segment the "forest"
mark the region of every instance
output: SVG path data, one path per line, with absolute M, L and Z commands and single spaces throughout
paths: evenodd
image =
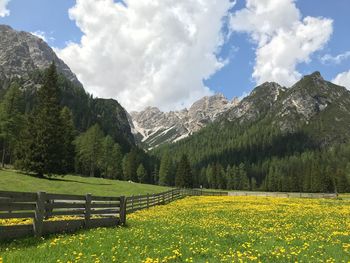
M 309 192 L 350 192 L 350 144 L 346 143 L 323 147 L 303 129 L 290 133 L 283 133 L 268 122 L 264 121 L 247 123 L 221 121 L 208 126 L 192 136 L 173 144 L 165 145 L 148 152 L 138 147 L 113 116 L 124 114 L 115 110 L 114 102 L 95 99 L 80 88 L 75 86 L 57 72 L 54 64 L 44 72 L 37 72 L 33 78 L 43 85 L 35 92 L 24 87 L 25 82 L 20 79 L 11 82 L 0 104 L 1 166 L 9 165 L 40 177 L 57 175 L 72 174 L 170 186 L 194 188 L 202 187 L 216 189 Z M 114 113 L 108 116 L 107 112 Z

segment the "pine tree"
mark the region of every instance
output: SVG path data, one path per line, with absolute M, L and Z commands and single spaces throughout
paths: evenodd
M 163 186 L 167 185 L 171 185 L 172 163 L 172 161 L 170 156 L 167 152 L 163 154 L 160 165 L 159 174 L 159 185 L 163 185 Z
M 74 172 L 75 147 L 74 145 L 75 133 L 75 129 L 74 127 L 72 114 L 70 110 L 66 107 L 64 107 L 61 111 L 61 115 L 60 115 L 62 123 L 63 137 L 63 169 L 64 173 Z
M 138 181 L 137 172 L 138 163 L 137 156 L 137 149 L 135 148 L 133 148 L 125 157 L 123 161 L 123 169 L 124 179 L 126 180 L 130 180 L 134 182 L 136 182 Z
M 122 179 L 122 157 L 121 150 L 119 145 L 115 143 L 112 137 L 108 135 L 102 141 L 102 145 L 100 158 L 99 163 L 99 167 L 101 171 L 102 176 L 107 178 L 116 179 Z
M 176 187 L 185 188 L 191 188 L 193 187 L 193 183 L 192 172 L 190 164 L 186 155 L 183 155 L 179 163 L 178 164 L 175 180 L 175 183 Z
M 12 156 L 15 148 L 19 140 L 20 133 L 24 123 L 24 119 L 22 114 L 23 108 L 23 103 L 22 94 L 19 86 L 16 82 L 11 85 L 9 89 L 6 93 L 4 98 L 0 106 L 0 134 L 2 141 L 2 167 L 4 167 L 6 158 L 8 155 Z
M 34 172 L 41 177 L 45 174 L 51 175 L 64 173 L 63 165 L 64 153 L 64 148 L 62 143 L 64 140 L 61 120 L 60 115 L 61 108 L 59 102 L 59 90 L 57 82 L 57 74 L 55 64 L 53 63 L 46 72 L 44 83 L 38 92 L 38 102 L 32 115 L 28 130 L 30 135 L 31 140 L 26 151 L 24 163 L 26 170 Z
M 76 148 L 77 154 L 76 156 L 78 169 L 84 174 L 94 177 L 100 166 L 102 143 L 104 136 L 102 131 L 99 126 L 96 124 L 91 127 L 84 133 L 79 136 L 75 141 Z
M 147 173 L 143 165 L 144 164 L 140 164 L 137 170 L 137 174 L 138 180 L 140 183 L 145 183 L 147 179 Z

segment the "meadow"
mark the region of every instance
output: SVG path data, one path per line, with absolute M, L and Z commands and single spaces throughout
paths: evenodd
M 73 194 L 82 195 L 89 193 L 98 196 L 119 196 L 123 195 L 127 196 L 139 194 L 156 193 L 162 192 L 170 189 L 170 188 L 153 185 L 134 183 L 123 181 L 105 179 L 101 178 L 85 177 L 71 175 L 61 176 L 55 176 L 51 179 L 47 178 L 40 178 L 28 175 L 20 172 L 9 170 L 0 170 L 0 191 L 10 191 L 31 192 L 44 191 L 48 193 Z
M 6 263 L 27 262 L 149 262 L 306 262 L 350 262 L 350 200 L 298 199 L 254 197 L 189 197 L 170 204 L 137 212 L 128 216 L 128 226 L 111 229 L 100 228 L 71 235 L 60 235 L 39 239 L 26 239 L 0 245 L 0 262 Z

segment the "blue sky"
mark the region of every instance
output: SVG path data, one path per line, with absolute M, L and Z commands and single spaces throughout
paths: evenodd
M 68 10 L 76 4 L 76 0 L 11 0 L 6 8 L 10 11 L 10 16 L 0 17 L 0 23 L 9 25 L 16 29 L 31 32 L 44 32 L 47 41 L 53 48 L 64 49 L 69 42 L 79 43 L 83 33 L 73 20 L 69 19 Z M 294 2 L 303 18 L 307 16 L 327 18 L 333 20 L 333 32 L 328 41 L 323 47 L 310 54 L 310 61 L 297 63 L 296 70 L 303 75 L 318 70 L 328 81 L 333 79 L 340 73 L 350 71 L 350 56 L 339 63 L 322 63 L 321 58 L 328 54 L 334 56 L 350 51 L 350 0 L 299 0 Z M 222 58 L 229 59 L 225 66 L 214 72 L 212 76 L 203 82 L 213 91 L 222 93 L 229 98 L 250 92 L 258 81 L 252 76 L 256 62 L 256 54 L 259 43 L 252 41 L 252 36 L 248 31 L 241 30 L 241 32 L 233 31 L 230 37 L 224 44 L 217 55 Z M 105 93 L 95 82 L 87 80 L 89 91 L 104 97 L 115 97 L 128 107 L 130 100 L 125 96 L 132 96 L 124 91 L 119 93 Z M 173 107 L 170 100 L 166 103 L 171 106 L 166 107 L 155 99 L 145 100 L 140 103 L 141 107 L 153 102 L 162 108 L 169 109 L 176 107 L 187 106 L 186 99 L 179 97 Z M 228 11 L 232 14 L 245 8 L 246 0 L 237 0 L 236 5 Z M 73 69 L 79 69 L 77 73 L 80 78 L 80 68 L 67 62 Z M 81 77 L 88 79 L 84 75 L 84 69 L 81 69 Z M 197 91 L 193 98 L 200 96 Z M 319 32 L 325 28 L 318 28 Z M 170 97 L 177 97 L 173 93 Z

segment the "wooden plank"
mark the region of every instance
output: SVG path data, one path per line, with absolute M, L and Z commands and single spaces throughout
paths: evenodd
M 4 219 L 21 218 L 34 218 L 35 214 L 34 212 L 24 212 L 20 213 L 0 213 L 0 219 Z
M 71 220 L 53 221 L 48 221 L 44 222 L 43 229 L 43 234 L 48 235 L 46 234 L 65 233 L 70 233 L 75 232 L 83 228 L 85 224 L 85 223 L 84 219 L 79 219 L 75 220 Z
M 75 195 L 56 194 L 46 194 L 47 199 L 54 200 L 66 200 L 71 201 L 69 200 L 73 201 L 78 200 L 85 201 L 85 196 Z
M 53 203 L 45 204 L 45 208 L 50 209 L 55 209 L 72 208 L 85 208 L 85 203 L 68 203 L 60 202 L 57 202 Z
M 45 203 L 47 199 L 46 194 L 45 192 L 38 192 L 37 197 L 37 202 L 36 206 L 35 215 L 33 222 L 34 235 L 37 237 L 41 237 L 43 232 L 43 222 L 45 214 Z
M 12 211 L 29 210 L 34 210 L 36 207 L 36 205 L 31 203 L 0 203 L 0 211 Z
M 105 208 L 114 207 L 118 208 L 120 207 L 120 203 L 97 203 L 99 204 L 94 203 L 92 205 L 91 203 L 91 208 Z
M 83 210 L 72 210 L 58 211 L 54 211 L 50 214 L 53 216 L 69 216 L 82 215 L 86 216 L 84 215 L 85 213 L 85 209 L 81 209 Z
M 91 214 L 95 215 L 112 214 L 119 214 L 120 212 L 120 210 L 118 209 L 104 209 L 100 210 L 93 210 L 92 209 Z
M 17 226 L 0 226 L 0 240 L 11 240 L 13 239 L 26 237 L 33 236 L 34 234 L 32 225 L 19 225 Z
M 21 198 L 25 199 L 29 201 L 36 201 L 37 195 L 36 193 L 22 192 L 3 191 L 2 191 L 0 191 L 0 197 L 7 198 L 11 198 L 15 199 L 17 198 L 21 199 Z
M 85 198 L 86 199 L 85 206 L 84 217 L 84 221 L 85 227 L 90 227 L 91 219 L 91 208 L 92 202 L 91 204 L 92 200 L 91 202 L 92 198 L 92 196 L 91 194 L 87 194 Z
M 120 223 L 120 219 L 115 217 L 106 217 L 108 218 L 91 219 L 90 226 L 89 228 L 104 227 L 111 227 L 118 226 Z
M 120 201 L 120 197 L 108 197 L 96 196 L 92 196 L 92 201 Z

